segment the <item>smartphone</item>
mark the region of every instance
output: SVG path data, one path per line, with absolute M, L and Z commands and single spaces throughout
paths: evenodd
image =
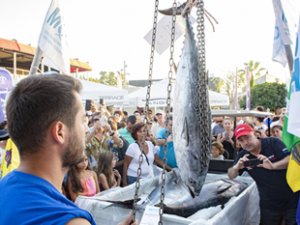
M 85 111 L 90 111 L 91 109 L 91 100 L 89 99 L 87 99 L 85 103 Z
M 99 103 L 100 105 L 104 105 L 104 99 L 99 99 Z
M 252 158 L 254 159 L 249 159 L 249 160 L 244 162 L 244 166 L 247 167 L 254 167 L 258 165 L 264 163 L 262 161 L 257 158 Z

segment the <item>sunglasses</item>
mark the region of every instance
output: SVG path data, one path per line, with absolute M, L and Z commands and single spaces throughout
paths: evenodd
M 100 120 L 99 118 L 96 118 L 92 120 L 94 121 L 92 122 L 96 122 Z

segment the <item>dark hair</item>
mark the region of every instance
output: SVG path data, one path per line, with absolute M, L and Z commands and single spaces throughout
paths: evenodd
M 144 123 L 142 122 L 138 122 L 140 123 L 137 123 L 133 126 L 132 131 L 132 136 L 134 140 L 137 140 L 137 132 L 143 128 L 144 127 Z
M 127 111 L 123 111 L 123 115 L 126 116 L 128 116 L 128 112 Z
M 98 170 L 97 172 L 98 176 L 102 173 L 104 174 L 108 182 L 109 187 L 111 187 L 114 185 L 113 174 L 112 162 L 114 155 L 111 151 L 108 151 L 100 153 L 98 161 Z
M 282 125 L 278 124 L 275 125 L 271 127 L 271 132 L 274 132 L 275 127 L 276 128 L 282 131 L 283 129 Z
M 122 121 L 120 121 L 118 128 L 118 129 L 125 128 L 126 127 L 126 123 L 123 119 Z
M 73 128 L 75 118 L 80 106 L 76 101 L 75 93 L 79 93 L 82 87 L 80 82 L 70 76 L 66 75 L 51 74 L 49 75 L 38 75 L 30 76 L 20 81 L 12 91 L 8 100 L 6 108 L 9 132 L 12 139 L 18 148 L 21 156 L 26 153 L 32 153 L 41 147 L 49 127 L 54 121 L 62 121 L 68 128 Z
M 130 115 L 127 119 L 127 124 L 129 122 L 134 125 L 136 123 L 136 119 L 135 115 Z
M 77 164 L 81 163 L 84 159 L 85 156 L 82 156 L 76 163 L 72 164 L 69 168 L 68 175 L 68 179 L 70 179 L 71 184 L 71 188 L 74 193 L 83 192 L 84 190 L 81 184 L 80 178 L 79 177 L 79 173 L 80 173 L 77 168 Z
M 264 120 L 264 117 L 256 117 L 256 118 L 261 124 Z
M 101 112 L 96 112 L 92 114 L 90 122 L 92 124 L 96 122 L 98 120 L 100 120 L 101 116 Z
M 1 130 L 5 128 L 6 128 L 7 124 L 7 121 L 5 119 L 4 121 L 0 123 L 0 128 Z
M 256 109 L 257 111 L 264 112 L 265 110 L 263 106 L 257 106 Z
M 158 121 L 157 117 L 162 116 L 162 113 L 159 112 L 155 114 L 154 119 L 153 117 L 154 122 L 158 122 Z
M 170 124 L 168 123 L 173 120 L 172 115 L 171 115 L 167 117 L 165 123 L 166 125 Z

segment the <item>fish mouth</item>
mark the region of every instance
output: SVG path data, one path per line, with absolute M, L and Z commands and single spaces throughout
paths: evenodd
M 173 8 L 171 7 L 172 8 L 162 9 L 157 10 L 162 14 L 168 16 L 172 16 L 173 14 Z M 183 12 L 185 8 L 187 3 L 184 3 L 182 4 L 176 8 L 176 15 L 181 15 Z

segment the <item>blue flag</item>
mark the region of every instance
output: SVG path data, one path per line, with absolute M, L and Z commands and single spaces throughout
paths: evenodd
M 6 118 L 4 107 L 6 98 L 8 94 L 8 92 L 10 92 L 13 86 L 13 81 L 12 76 L 10 73 L 10 72 L 3 68 L 0 68 L 0 123 L 7 119 Z

